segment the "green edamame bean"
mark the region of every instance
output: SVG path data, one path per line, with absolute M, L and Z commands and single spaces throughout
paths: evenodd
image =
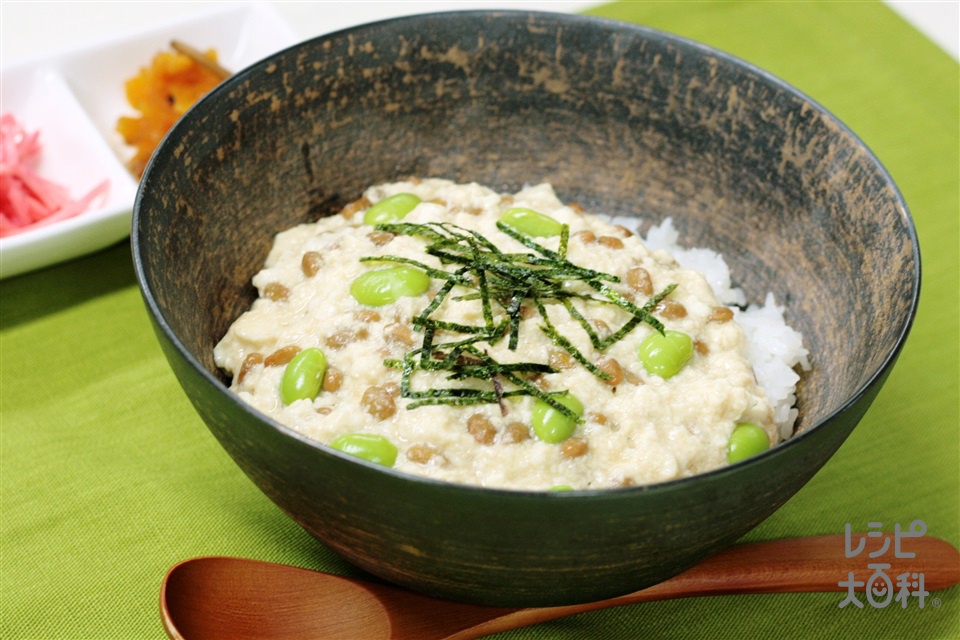
M 367 209 L 364 215 L 364 223 L 369 225 L 386 224 L 400 221 L 422 201 L 418 196 L 408 193 L 399 193 L 381 200 Z
M 549 491 L 554 492 L 574 491 L 572 487 L 568 485 L 556 485 L 549 488 Z
M 663 334 L 655 332 L 646 338 L 639 347 L 638 356 L 648 373 L 659 376 L 665 379 L 671 377 L 680 371 L 693 354 L 693 342 L 690 336 L 678 331 L 668 330 Z
M 283 403 L 288 405 L 297 400 L 304 399 L 312 400 L 320 393 L 327 365 L 325 354 L 318 348 L 312 347 L 303 350 L 296 354 L 287 365 L 282 376 L 280 387 L 280 392 Z
M 501 215 L 500 221 L 525 235 L 533 237 L 549 237 L 561 235 L 563 224 L 548 215 L 526 208 L 511 208 Z
M 373 434 L 366 434 L 352 433 L 342 435 L 334 439 L 331 443 L 331 447 L 348 454 L 383 466 L 392 467 L 397 459 L 398 449 L 385 437 Z
M 424 271 L 403 265 L 365 272 L 351 283 L 350 292 L 357 302 L 370 306 L 382 306 L 391 303 L 404 296 L 413 297 L 423 294 L 429 289 L 430 279 Z
M 737 424 L 729 439 L 727 451 L 727 459 L 730 464 L 737 462 L 761 453 L 770 447 L 769 439 L 765 431 L 754 423 L 743 422 Z
M 532 415 L 532 426 L 535 433 L 540 440 L 553 444 L 559 443 L 570 437 L 576 428 L 578 420 L 566 415 L 541 399 L 537 399 L 534 405 Z M 583 415 L 583 405 L 576 397 L 569 393 L 553 396 L 560 404 L 574 412 L 578 418 Z

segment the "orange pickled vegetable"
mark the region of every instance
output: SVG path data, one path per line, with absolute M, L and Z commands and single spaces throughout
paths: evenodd
M 126 143 L 135 148 L 135 154 L 128 164 L 128 168 L 137 178 L 141 177 L 149 158 L 167 132 L 188 109 L 222 80 L 223 76 L 190 56 L 176 51 L 156 53 L 149 67 L 142 67 L 139 74 L 126 82 L 125 87 L 127 100 L 132 107 L 141 114 L 137 117 L 121 116 L 116 127 Z M 214 64 L 217 60 L 217 52 L 211 49 L 201 54 Z

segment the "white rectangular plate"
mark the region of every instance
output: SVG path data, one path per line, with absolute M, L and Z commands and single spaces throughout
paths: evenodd
M 0 280 L 99 250 L 128 237 L 138 181 L 125 167 L 132 153 L 115 129 L 117 121 L 123 115 L 136 116 L 125 97 L 125 82 L 149 65 L 157 52 L 170 50 L 170 41 L 176 38 L 201 50 L 214 49 L 222 66 L 236 72 L 299 41 L 295 32 L 271 5 L 256 3 L 228 4 L 193 16 L 50 55 L 3 65 L 0 81 L 0 113 L 12 113 L 28 132 L 40 131 L 41 161 L 36 170 L 41 176 L 67 188 L 72 198 L 79 198 L 105 179 L 109 184 L 109 195 L 78 216 L 0 239 Z

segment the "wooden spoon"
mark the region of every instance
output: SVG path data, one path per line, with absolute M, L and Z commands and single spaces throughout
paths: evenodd
M 910 540 L 907 550 L 916 557 L 898 559 L 890 549 L 882 557 L 869 559 L 866 552 L 846 559 L 844 535 L 831 535 L 738 545 L 723 551 L 672 579 L 638 592 L 598 602 L 548 608 L 496 608 L 440 600 L 395 587 L 267 562 L 225 557 L 200 557 L 177 564 L 168 571 L 161 588 L 161 610 L 166 631 L 173 640 L 229 640 L 235 638 L 279 639 L 416 640 L 466 640 L 588 611 L 627 604 L 675 598 L 728 594 L 835 591 L 848 591 L 837 583 L 846 582 L 850 571 L 865 584 L 873 573 L 867 563 L 882 562 L 892 566 L 884 571 L 896 588 L 897 576 L 906 572 L 923 575 L 927 592 L 950 587 L 960 582 L 960 554 L 950 543 L 929 536 Z

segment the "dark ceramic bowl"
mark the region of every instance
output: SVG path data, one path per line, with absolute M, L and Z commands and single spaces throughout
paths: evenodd
M 174 372 L 205 423 L 253 482 L 300 525 L 352 563 L 389 581 L 442 597 L 498 605 L 554 605 L 614 596 L 662 581 L 741 537 L 785 503 L 824 465 L 854 428 L 884 383 L 910 329 L 918 298 L 920 263 L 915 229 L 899 192 L 871 152 L 844 125 L 807 97 L 764 72 L 707 47 L 646 28 L 580 16 L 486 11 L 425 15 L 367 25 L 304 42 L 236 74 L 190 111 L 169 134 L 147 168 L 135 206 L 132 239 L 137 274 L 150 316 Z M 730 261 L 734 279 L 757 303 L 768 290 L 787 306 L 788 321 L 805 335 L 813 367 L 800 384 L 798 435 L 756 458 L 699 476 L 655 485 L 598 492 L 542 493 L 492 490 L 419 479 L 339 454 L 267 419 L 233 396 L 211 356 L 216 343 L 256 296 L 250 280 L 260 268 L 276 232 L 335 212 L 372 184 L 412 175 L 478 182 L 506 192 L 527 182 L 550 181 L 561 197 L 592 210 L 658 221 L 672 215 L 686 245 L 715 247 Z

